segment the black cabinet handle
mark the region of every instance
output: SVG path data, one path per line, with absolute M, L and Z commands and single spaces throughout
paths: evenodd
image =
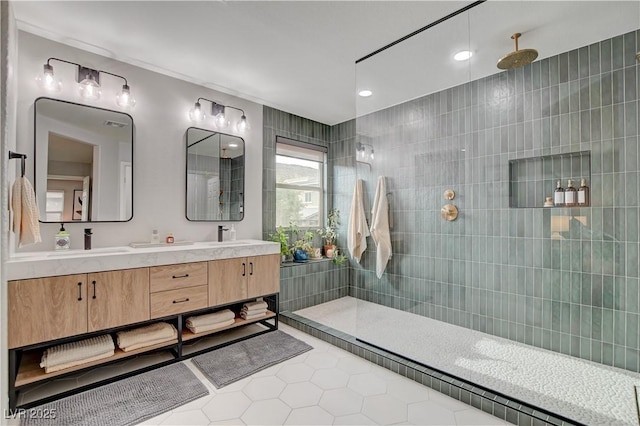
M 92 281 L 93 289 L 93 294 L 92 298 L 95 299 L 96 299 L 96 281 L 94 280 Z
M 253 262 L 250 262 L 250 275 L 253 275 Z
M 78 282 L 78 292 L 79 290 L 78 297 L 77 301 L 82 301 L 82 282 Z
M 246 265 L 243 261 L 242 265 L 243 269 L 242 276 L 246 276 Z
M 174 304 L 178 303 L 182 303 L 187 302 L 191 299 L 188 298 L 183 298 L 185 299 L 178 300 L 174 300 L 173 302 Z
M 184 274 L 186 275 L 178 275 L 180 276 L 173 275 L 172 278 L 175 279 L 180 278 L 184 278 L 189 277 L 189 274 Z

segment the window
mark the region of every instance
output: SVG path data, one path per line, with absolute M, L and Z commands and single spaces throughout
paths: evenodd
M 61 222 L 63 217 L 64 205 L 64 191 L 60 190 L 46 191 L 46 222 Z
M 279 137 L 276 138 L 276 226 L 287 227 L 292 222 L 301 228 L 317 228 L 323 226 L 324 210 L 324 189 L 326 148 Z

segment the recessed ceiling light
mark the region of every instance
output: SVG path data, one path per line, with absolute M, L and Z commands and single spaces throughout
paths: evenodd
M 472 57 L 473 53 L 472 52 L 467 50 L 457 52 L 454 56 L 454 59 L 458 61 L 462 61 L 467 60 Z
M 359 96 L 364 97 L 368 97 L 372 95 L 372 91 L 370 90 L 364 89 L 366 90 L 361 90 L 358 94 Z
M 238 144 L 236 143 L 229 143 L 229 147 L 232 148 L 237 148 L 238 146 Z

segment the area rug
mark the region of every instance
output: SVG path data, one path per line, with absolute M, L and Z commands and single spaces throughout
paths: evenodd
M 281 331 L 276 330 L 242 341 L 233 344 L 192 358 L 194 364 L 218 389 L 271 366 L 313 349 L 311 346 Z
M 21 425 L 62 425 L 66 426 L 77 425 L 101 425 L 110 426 L 133 425 L 154 417 L 209 394 L 206 388 L 187 366 L 182 363 L 176 363 L 93 389 L 27 410 L 21 421 Z

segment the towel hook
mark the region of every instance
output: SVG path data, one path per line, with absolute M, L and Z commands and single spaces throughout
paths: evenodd
M 9 159 L 15 159 L 20 158 L 21 160 L 21 177 L 24 177 L 25 173 L 26 161 L 27 155 L 25 154 L 18 153 L 11 151 L 9 151 Z

